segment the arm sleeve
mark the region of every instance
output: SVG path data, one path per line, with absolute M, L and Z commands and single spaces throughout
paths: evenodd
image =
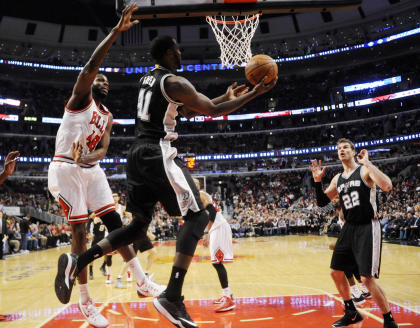
M 206 209 L 209 213 L 209 220 L 213 222 L 215 221 L 216 214 L 217 212 L 214 206 L 212 205 L 214 204 L 211 204 L 207 205 Z
M 326 194 L 324 192 L 322 188 L 322 183 L 320 182 L 315 182 L 315 188 L 317 204 L 319 207 L 323 207 L 327 205 L 330 201 L 330 200 Z

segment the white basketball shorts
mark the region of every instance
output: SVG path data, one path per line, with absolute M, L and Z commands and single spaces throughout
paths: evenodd
M 99 217 L 115 210 L 115 206 L 111 190 L 104 172 L 99 165 L 89 168 L 82 168 L 76 164 L 72 164 L 61 162 L 51 162 L 49 167 L 48 176 L 48 186 L 49 190 L 62 207 L 69 224 L 88 222 L 88 209 L 96 213 Z
M 232 232 L 230 226 L 227 222 L 225 222 L 213 230 L 210 230 L 209 235 L 209 246 L 212 264 L 225 263 L 229 263 L 233 262 Z

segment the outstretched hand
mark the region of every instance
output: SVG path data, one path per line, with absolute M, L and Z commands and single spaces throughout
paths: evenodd
M 323 167 L 321 166 L 322 162 L 321 160 L 317 161 L 316 159 L 312 161 L 312 165 L 309 168 L 312 173 L 313 177 L 315 182 L 320 182 L 322 181 L 322 177 L 326 169 L 326 167 Z
M 81 158 L 83 150 L 83 149 L 82 145 L 80 141 L 77 141 L 77 143 L 73 142 L 72 147 L 72 154 L 73 160 L 77 163 L 81 162 Z
M 233 84 L 229 86 L 225 94 L 226 95 L 226 99 L 227 101 L 232 100 L 236 98 L 241 96 L 249 91 L 249 87 L 243 84 L 238 86 L 238 84 L 239 83 L 235 82 Z
M 11 151 L 7 156 L 5 160 L 4 166 L 4 170 L 3 170 L 5 174 L 10 175 L 13 173 L 18 159 L 19 159 L 20 153 L 19 151 Z
M 278 78 L 277 76 L 274 80 L 267 84 L 265 84 L 265 81 L 267 77 L 266 75 L 257 85 L 256 84 L 253 90 L 255 90 L 258 96 L 265 93 L 272 89 L 276 84 L 278 80 Z
M 136 3 L 132 3 L 124 8 L 122 12 L 121 17 L 118 23 L 118 24 L 113 28 L 119 32 L 125 31 L 129 29 L 133 26 L 139 23 L 139 20 L 135 20 L 131 21 L 132 16 L 133 12 L 137 10 L 138 8 L 137 4 Z
M 369 163 L 369 155 L 367 150 L 366 149 L 362 149 L 358 155 L 357 154 L 357 159 L 360 164 L 364 165 Z

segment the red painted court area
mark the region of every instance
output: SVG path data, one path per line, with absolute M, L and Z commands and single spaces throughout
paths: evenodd
M 297 328 L 330 327 L 333 322 L 342 316 L 342 306 L 339 301 L 327 295 L 307 295 L 303 296 L 236 298 L 236 310 L 220 314 L 215 314 L 213 300 L 194 300 L 185 302 L 190 315 L 201 327 L 246 328 L 256 327 L 261 328 Z M 174 327 L 155 310 L 151 301 L 145 302 L 109 303 L 103 308 L 102 312 L 110 322 L 110 327 L 167 328 Z M 80 327 L 85 321 L 74 303 L 42 327 L 47 328 L 57 327 L 68 328 Z M 360 309 L 366 320 L 352 327 L 377 328 L 383 327 L 382 323 L 378 320 L 382 318 L 380 311 L 369 299 Z M 392 303 L 391 308 L 397 322 L 408 327 L 420 327 L 420 315 Z

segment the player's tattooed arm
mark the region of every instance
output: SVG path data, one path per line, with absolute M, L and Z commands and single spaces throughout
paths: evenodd
M 243 84 L 238 86 L 238 82 L 235 82 L 229 86 L 224 94 L 216 98 L 213 98 L 212 101 L 216 105 L 223 102 L 227 101 L 232 100 L 242 95 L 243 95 L 249 91 L 249 87 Z
M 240 85 L 238 86 L 237 82 L 235 82 L 229 86 L 226 92 L 222 95 L 216 98 L 211 99 L 212 103 L 216 105 L 223 102 L 227 101 L 232 100 L 243 95 L 249 91 L 249 88 L 245 85 Z M 179 113 L 186 118 L 189 119 L 196 116 L 200 114 L 200 113 L 193 110 L 184 106 L 180 109 Z
M 214 104 L 211 99 L 201 93 L 197 92 L 195 88 L 189 81 L 182 77 L 176 76 L 171 76 L 165 79 L 165 91 L 171 98 L 184 104 L 187 109 L 202 114 L 216 117 L 229 114 L 238 109 L 256 97 L 270 90 L 275 86 L 277 79 L 273 80 L 270 84 L 264 84 L 265 78 L 250 91 L 231 100 L 222 102 L 218 104 Z

